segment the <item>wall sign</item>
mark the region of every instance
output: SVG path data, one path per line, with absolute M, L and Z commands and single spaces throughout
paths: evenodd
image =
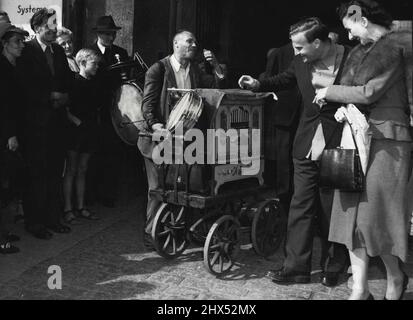
M 56 11 L 57 17 L 57 21 L 58 27 L 62 26 L 62 0 L 0 0 L 0 10 L 7 12 L 9 16 L 12 23 L 13 24 L 26 30 L 32 35 L 34 34 L 30 26 L 30 20 L 34 13 L 44 7 L 48 8 L 52 8 Z

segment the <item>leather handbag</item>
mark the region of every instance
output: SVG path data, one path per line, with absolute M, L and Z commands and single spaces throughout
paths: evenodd
M 354 143 L 356 147 L 355 149 L 344 149 L 340 147 L 333 149 L 327 149 L 323 151 L 320 164 L 320 187 L 339 190 L 349 192 L 362 192 L 364 189 L 364 176 L 356 143 L 352 134 Z

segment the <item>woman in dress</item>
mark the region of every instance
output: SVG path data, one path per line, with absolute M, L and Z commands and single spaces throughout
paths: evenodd
M 372 136 L 369 161 L 365 181 L 365 190 L 361 193 L 352 193 L 336 191 L 331 220 L 329 240 L 347 245 L 350 253 L 354 283 L 349 300 L 373 299 L 368 287 L 368 267 L 370 257 L 380 257 L 385 264 L 387 275 L 387 284 L 385 299 L 392 300 L 402 299 L 408 284 L 409 279 L 402 269 L 402 262 L 406 261 L 408 252 L 409 212 L 407 206 L 409 196 L 407 190 L 408 180 L 411 173 L 411 161 L 412 139 L 410 131 L 408 92 L 407 69 L 411 67 L 412 33 L 405 31 L 392 31 L 392 20 L 389 14 L 374 1 L 366 0 L 358 0 L 342 5 L 338 10 L 344 26 L 348 30 L 350 39 L 358 39 L 361 43 L 351 51 L 343 71 L 343 77 L 340 85 L 328 87 L 317 94 L 316 101 L 321 104 L 326 101 L 356 104 L 360 110 L 366 112 Z M 338 121 L 346 120 L 339 114 L 335 114 Z

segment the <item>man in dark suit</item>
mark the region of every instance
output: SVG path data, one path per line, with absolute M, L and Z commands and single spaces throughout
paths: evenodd
M 288 227 L 286 243 L 286 257 L 283 266 L 280 270 L 270 271 L 269 276 L 275 283 L 306 283 L 310 281 L 311 262 L 315 220 L 319 219 L 321 233 L 322 249 L 321 266 L 324 272 L 320 282 L 327 286 L 333 286 L 337 284 L 339 274 L 345 270 L 348 257 L 344 246 L 328 242 L 328 237 L 333 191 L 329 190 L 320 190 L 318 183 L 319 179 L 319 160 L 324 149 L 337 147 L 341 142 L 342 126 L 333 118 L 340 104 L 328 104 L 321 107 L 313 102 L 317 91 L 339 81 L 341 76 L 341 71 L 348 52 L 348 48 L 332 43 L 328 36 L 328 28 L 317 18 L 308 18 L 292 26 L 290 30 L 290 35 L 296 56 L 288 70 L 276 76 L 260 81 L 248 76 L 242 76 L 239 82 L 241 87 L 258 91 L 277 91 L 297 85 L 301 93 L 303 101 L 303 109 L 293 147 L 294 179 L 294 192 L 288 218 Z
M 16 153 L 19 147 L 19 140 L 17 126 L 19 113 L 22 108 L 20 87 L 15 74 L 15 68 L 16 58 L 21 55 L 24 45 L 24 39 L 29 35 L 26 31 L 16 27 L 0 19 L 0 42 L 3 46 L 3 50 L 0 54 L 0 68 L 1 72 L 0 77 L 1 100 L 0 107 L 0 253 L 5 254 L 11 254 L 19 252 L 19 248 L 11 244 L 11 242 L 20 240 L 18 236 L 11 234 L 7 224 L 2 218 L 3 210 L 9 203 L 15 190 L 13 181 L 17 171 L 22 171 L 18 163 L 20 163 L 19 158 Z
M 121 61 L 125 61 L 129 59 L 128 54 L 126 50 L 114 44 L 118 31 L 122 29 L 116 25 L 112 17 L 113 16 L 103 16 L 97 19 L 96 26 L 92 30 L 96 32 L 97 38 L 96 42 L 90 47 L 97 52 L 102 56 L 102 67 L 100 72 L 104 73 L 106 77 L 112 77 L 115 85 L 121 80 L 119 74 L 107 72 L 106 67 L 110 66 L 118 62 L 116 55 L 119 55 Z
M 60 223 L 61 214 L 60 201 L 61 180 L 64 164 L 64 140 L 63 129 L 66 117 L 65 106 L 68 99 L 67 95 L 72 77 L 63 48 L 55 43 L 57 30 L 55 10 L 45 8 L 36 12 L 30 20 L 31 26 L 36 35 L 34 39 L 26 43 L 23 53 L 17 63 L 16 71 L 23 87 L 26 98 L 24 115 L 22 121 L 24 131 L 23 148 L 28 165 L 29 172 L 27 189 L 23 200 L 26 230 L 38 238 L 49 239 L 53 236 L 49 230 L 58 233 L 70 233 L 70 228 Z
M 126 50 L 114 44 L 117 33 L 121 28 L 117 26 L 111 16 L 103 16 L 97 19 L 96 25 L 93 29 L 97 35 L 97 41 L 90 47 L 101 55 L 101 64 L 97 76 L 97 78 L 100 83 L 102 95 L 106 96 L 101 100 L 106 102 L 102 105 L 99 113 L 100 119 L 101 144 L 97 153 L 92 157 L 91 169 L 90 173 L 93 185 L 90 189 L 96 192 L 95 196 L 104 205 L 108 207 L 114 207 L 119 183 L 120 157 L 124 148 L 112 125 L 111 114 L 112 102 L 114 93 L 121 83 L 121 78 L 118 72 L 112 72 L 107 70 L 108 67 L 118 62 L 117 56 L 118 54 L 121 61 L 127 61 L 129 58 Z
M 213 75 L 208 74 L 200 69 L 194 61 L 197 50 L 197 45 L 195 37 L 190 31 L 180 31 L 175 36 L 173 42 L 173 54 L 157 62 L 148 70 L 145 80 L 144 95 L 142 105 L 143 115 L 146 121 L 147 128 L 149 132 L 158 132 L 163 130 L 170 113 L 171 102 L 167 90 L 169 88 L 187 89 L 204 88 L 211 88 L 218 87 L 220 83 L 225 77 L 223 72 L 214 54 L 208 50 L 204 50 L 203 55 L 212 67 Z M 144 243 L 149 250 L 152 246 L 151 233 L 154 218 L 161 203 L 157 200 L 150 196 L 149 191 L 159 188 L 158 174 L 152 159 L 152 154 L 155 144 L 150 137 L 140 137 L 138 141 L 138 147 L 145 159 L 145 164 L 148 181 L 148 199 Z
M 265 162 L 265 183 L 275 188 L 276 193 L 284 210 L 288 213 L 293 191 L 293 172 L 292 149 L 295 133 L 297 129 L 301 106 L 301 95 L 296 85 L 293 89 L 277 91 L 278 100 L 270 102 L 265 108 L 264 126 Z M 279 48 L 274 48 L 269 51 L 267 61 L 266 71 L 259 76 L 260 81 L 283 72 L 288 69 L 294 57 L 294 51 L 291 42 Z

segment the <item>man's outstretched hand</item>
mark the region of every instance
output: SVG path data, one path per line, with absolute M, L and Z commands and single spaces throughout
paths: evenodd
M 259 81 L 248 75 L 244 75 L 239 79 L 238 83 L 241 89 L 243 89 L 255 91 L 259 89 L 260 85 Z

